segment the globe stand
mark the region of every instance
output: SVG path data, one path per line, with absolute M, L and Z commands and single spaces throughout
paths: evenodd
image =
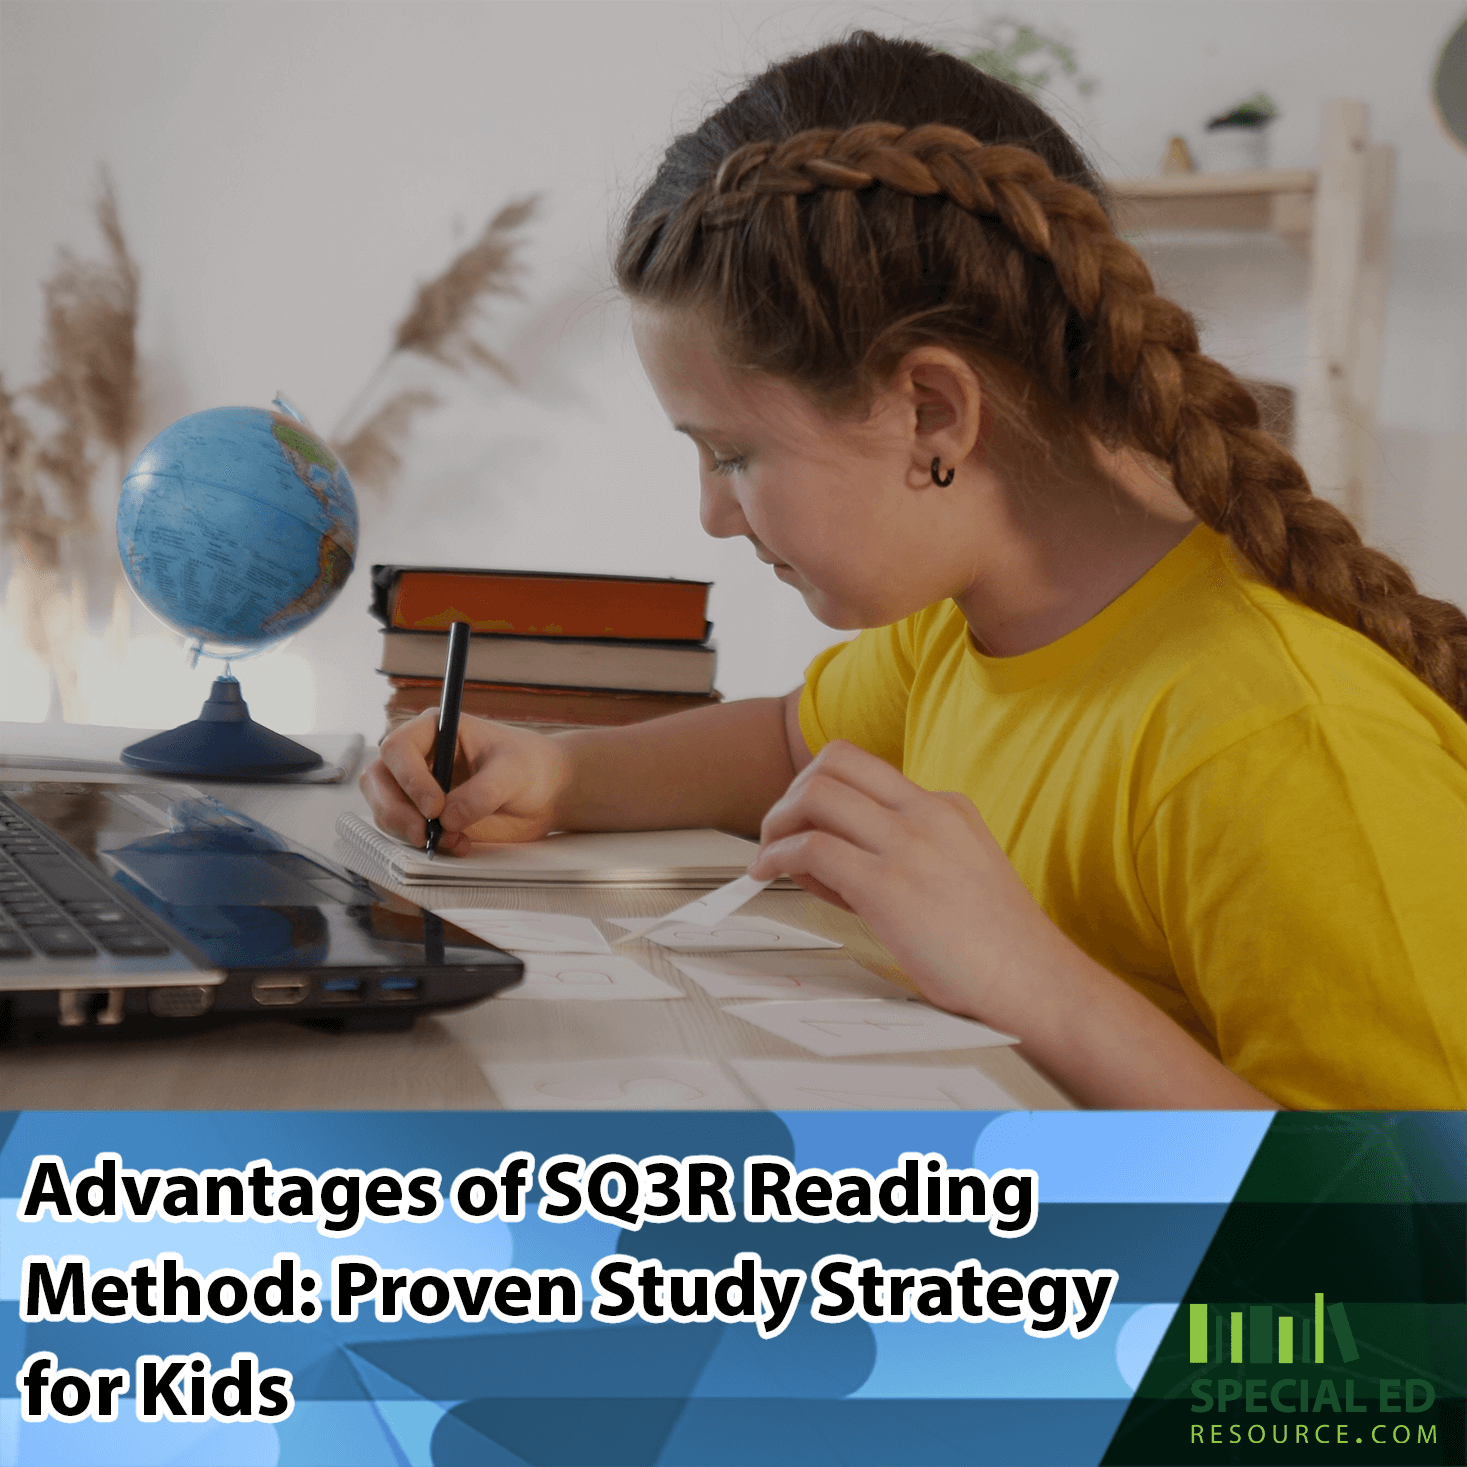
M 302 773 L 321 766 L 323 758 L 310 749 L 251 720 L 237 680 L 229 673 L 216 679 L 198 719 L 134 743 L 122 751 L 121 758 L 128 766 L 151 773 L 223 779 L 263 779 Z

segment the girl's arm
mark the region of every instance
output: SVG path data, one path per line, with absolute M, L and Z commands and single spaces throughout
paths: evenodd
M 460 723 L 459 764 L 447 799 L 432 777 L 429 761 L 436 732 L 436 710 L 430 710 L 390 735 L 360 783 L 380 827 L 404 840 L 422 843 L 426 818 L 440 818 L 445 832 L 439 848 L 450 854 L 465 851 L 472 840 L 533 840 L 553 830 L 627 830 L 709 826 L 752 834 L 810 756 L 797 727 L 798 689 L 785 698 L 752 699 L 712 706 L 624 727 L 579 731 L 547 737 L 522 728 L 466 717 Z
M 765 818 L 761 854 L 749 869 L 756 878 L 785 873 L 866 920 L 926 998 L 1020 1038 L 1021 1053 L 1085 1105 L 1118 1108 L 1267 1108 L 1275 1103 L 1227 1069 L 1151 1003 L 1089 957 L 1060 931 L 1038 906 L 966 796 L 925 792 L 877 757 L 845 742 L 824 747 Z
M 557 826 L 569 830 L 614 830 L 710 827 L 756 836 L 766 814 L 811 757 L 798 728 L 799 688 L 783 698 L 760 698 L 727 703 L 620 728 L 580 731 L 554 736 L 568 758 L 569 777 L 557 803 Z

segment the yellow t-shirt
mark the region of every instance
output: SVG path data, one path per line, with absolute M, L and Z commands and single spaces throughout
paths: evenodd
M 840 737 L 878 754 L 924 788 L 966 793 L 1046 913 L 1080 947 L 1163 1009 L 1239 1075 L 1281 1103 L 1298 1107 L 1425 1108 L 1467 1106 L 1467 722 L 1370 639 L 1245 576 L 1223 538 L 1200 526 L 1115 602 L 1053 645 L 1002 659 L 981 655 L 951 600 L 827 650 L 808 669 L 800 725 L 812 752 Z

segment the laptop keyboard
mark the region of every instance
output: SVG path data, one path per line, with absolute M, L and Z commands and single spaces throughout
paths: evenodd
M 83 958 L 103 952 L 122 957 L 161 955 L 171 951 L 171 945 L 141 923 L 108 889 L 108 884 L 88 874 L 62 855 L 25 820 L 0 803 L 0 961 L 30 957 L 34 952 L 53 957 Z

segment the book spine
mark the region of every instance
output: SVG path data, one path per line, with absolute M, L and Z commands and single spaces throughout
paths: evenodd
M 692 582 L 544 575 L 504 572 L 467 572 L 400 569 L 376 580 L 376 605 L 388 625 L 401 630 L 437 631 L 457 620 L 468 621 L 473 632 L 551 637 L 700 642 L 706 635 L 707 584 Z
M 461 707 L 465 713 L 502 722 L 551 723 L 575 726 L 614 726 L 643 721 L 720 701 L 718 695 L 598 693 L 583 690 L 466 683 Z M 400 713 L 408 718 L 439 704 L 442 680 L 395 680 L 387 705 L 389 715 Z
M 500 716 L 491 720 L 512 725 L 545 735 L 576 731 L 588 726 L 614 726 L 610 725 L 590 725 L 580 722 L 544 722 L 528 719 L 507 718 Z M 385 738 L 418 715 L 416 711 L 395 710 L 389 705 L 383 737 Z
M 469 647 L 469 677 L 474 682 L 527 684 L 536 686 L 650 693 L 707 695 L 712 692 L 716 657 L 713 646 L 699 643 L 595 642 L 543 638 L 486 636 L 475 638 Z M 381 671 L 391 676 L 441 677 L 447 639 L 445 634 L 385 630 Z

